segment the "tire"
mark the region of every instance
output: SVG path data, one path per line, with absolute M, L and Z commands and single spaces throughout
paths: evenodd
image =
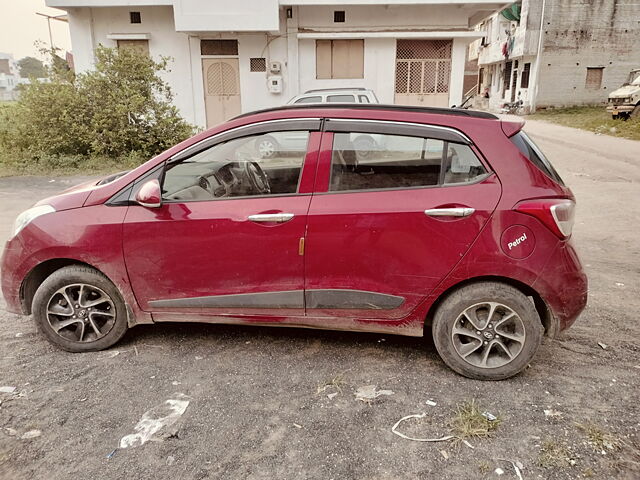
M 76 265 L 60 268 L 46 278 L 37 290 L 32 303 L 32 310 L 35 322 L 50 342 L 62 349 L 71 352 L 99 351 L 107 348 L 118 342 L 128 330 L 127 312 L 125 304 L 119 291 L 107 277 L 93 268 Z
M 534 357 L 541 343 L 544 330 L 541 321 L 532 301 L 520 291 L 508 285 L 496 282 L 481 282 L 462 287 L 446 297 L 435 313 L 432 328 L 434 344 L 443 361 L 454 371 L 466 377 L 481 380 L 501 380 L 514 376 L 525 368 Z
M 269 158 L 273 158 L 277 154 L 279 149 L 279 145 L 277 141 L 273 137 L 269 136 L 264 136 L 266 137 L 261 137 L 256 140 L 255 147 L 260 157 L 264 159 Z
M 633 108 L 635 109 L 631 111 L 629 115 L 630 118 L 640 118 L 640 103 Z

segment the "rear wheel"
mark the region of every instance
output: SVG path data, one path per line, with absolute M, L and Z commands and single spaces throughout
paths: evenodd
M 128 327 L 126 307 L 118 290 L 108 278 L 96 270 L 89 267 L 73 265 L 58 270 L 45 279 L 36 292 L 32 304 L 32 310 L 35 321 L 48 340 L 62 349 L 73 352 L 94 351 L 105 349 L 119 341 L 125 333 Z
M 470 378 L 484 380 L 501 380 L 515 375 L 525 368 L 535 355 L 542 339 L 543 329 L 539 316 L 532 302 L 520 291 L 508 285 L 495 282 L 482 282 L 463 287 L 449 295 L 439 307 L 435 314 L 432 329 L 435 346 L 444 362 L 456 372 Z

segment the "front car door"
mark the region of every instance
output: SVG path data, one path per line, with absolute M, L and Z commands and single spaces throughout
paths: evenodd
M 316 190 L 309 209 L 305 266 L 306 308 L 308 317 L 333 317 L 398 321 L 410 314 L 452 269 L 468 249 L 496 207 L 502 190 L 497 178 L 481 160 L 470 140 L 456 130 L 426 125 L 327 119 L 322 143 Z M 384 137 L 375 151 L 361 151 L 354 140 L 363 134 Z
M 214 137 L 179 154 L 168 162 L 161 177 L 163 200 L 160 208 L 147 208 L 137 205 L 129 206 L 124 225 L 124 255 L 132 287 L 141 309 L 153 312 L 154 320 L 207 320 L 199 315 L 235 316 L 304 315 L 303 260 L 298 248 L 305 234 L 306 219 L 315 172 L 319 137 L 320 120 L 274 121 L 277 126 L 259 125 Z M 308 139 L 301 148 L 265 158 L 256 148 L 264 136 L 276 136 L 290 132 Z

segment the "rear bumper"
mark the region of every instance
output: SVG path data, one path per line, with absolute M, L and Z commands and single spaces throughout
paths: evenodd
M 568 328 L 574 323 L 586 306 L 588 295 L 588 281 L 573 245 L 569 241 L 560 243 L 547 263 L 541 274 L 532 286 L 542 297 L 551 311 L 555 324 L 549 333 L 553 335 Z

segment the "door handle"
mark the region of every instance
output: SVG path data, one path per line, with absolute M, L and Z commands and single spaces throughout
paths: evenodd
M 275 214 L 256 214 L 247 216 L 249 221 L 260 223 L 284 223 L 290 220 L 294 217 L 294 213 L 277 213 Z
M 467 207 L 458 207 L 456 208 L 442 208 L 428 209 L 423 212 L 428 216 L 435 217 L 446 216 L 461 217 L 465 217 L 469 216 L 475 212 L 475 209 Z

